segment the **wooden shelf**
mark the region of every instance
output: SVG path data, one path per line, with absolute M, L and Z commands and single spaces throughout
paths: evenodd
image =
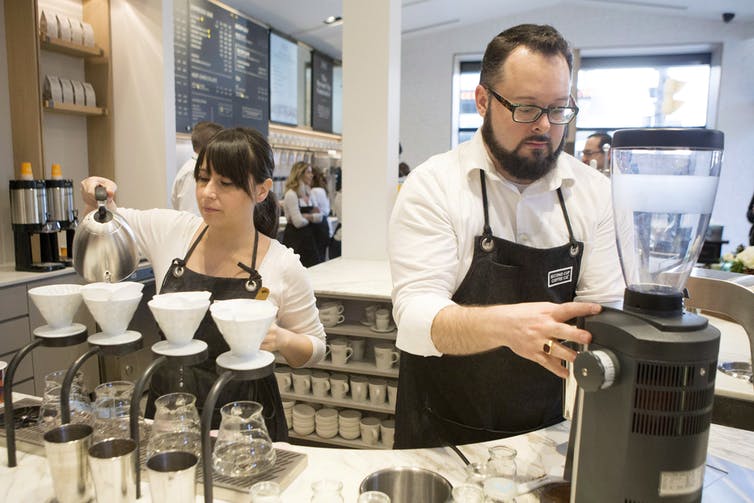
M 338 325 L 330 327 L 325 327 L 326 334 L 360 337 L 385 340 L 396 341 L 397 330 L 393 330 L 389 332 L 377 332 L 364 325 L 357 323 L 351 323 L 345 322 Z
M 382 405 L 374 405 L 369 401 L 359 402 L 355 401 L 348 397 L 341 399 L 335 399 L 329 396 L 319 397 L 310 393 L 306 395 L 289 392 L 281 392 L 280 393 L 282 399 L 287 400 L 292 400 L 304 402 L 317 403 L 336 407 L 353 409 L 388 414 L 395 414 L 395 409 L 386 402 Z
M 52 112 L 63 113 L 87 116 L 102 116 L 107 115 L 107 109 L 99 107 L 94 107 L 65 103 L 56 103 L 52 101 L 46 100 L 44 102 L 44 110 Z
M 288 433 L 290 439 L 299 439 L 326 444 L 330 444 L 345 447 L 349 447 L 363 449 L 392 449 L 392 446 L 389 447 L 384 445 L 381 441 L 375 445 L 371 445 L 364 442 L 359 438 L 352 440 L 345 439 L 337 435 L 331 438 L 324 438 L 314 433 L 307 435 L 301 435 L 290 429 Z
M 52 38 L 44 34 L 40 34 L 40 38 L 41 48 L 45 50 L 65 54 L 70 56 L 88 58 L 103 56 L 103 50 L 96 45 L 92 47 L 86 46 L 61 39 Z

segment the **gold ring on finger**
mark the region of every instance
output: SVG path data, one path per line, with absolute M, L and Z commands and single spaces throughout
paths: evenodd
M 555 343 L 555 339 L 548 339 L 544 344 L 542 349 L 543 351 L 546 355 L 550 355 L 552 351 L 552 348 Z

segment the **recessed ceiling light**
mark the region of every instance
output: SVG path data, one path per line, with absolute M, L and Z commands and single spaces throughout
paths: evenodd
M 340 22 L 342 22 L 342 17 L 340 16 L 330 16 L 323 20 L 324 24 L 331 25 Z

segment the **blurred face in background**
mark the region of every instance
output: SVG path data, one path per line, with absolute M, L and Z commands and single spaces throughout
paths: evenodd
M 596 161 L 595 169 L 602 169 L 605 167 L 606 155 L 600 146 L 600 137 L 589 137 L 586 142 L 583 150 L 581 159 L 585 164 L 589 165 L 592 160 Z M 609 151 L 607 155 L 609 156 Z M 609 157 L 607 157 L 608 161 Z

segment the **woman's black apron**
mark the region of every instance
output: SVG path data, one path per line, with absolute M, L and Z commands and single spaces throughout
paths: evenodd
M 475 355 L 430 357 L 401 353 L 396 419 L 395 448 L 414 448 L 473 443 L 512 436 L 551 425 L 562 421 L 563 381 L 539 364 L 518 356 L 506 346 Z M 546 249 L 533 248 L 493 236 L 489 223 L 488 204 L 484 171 L 480 171 L 484 214 L 484 227 L 482 236 L 476 236 L 474 254 L 470 268 L 452 299 L 458 305 L 486 305 L 544 301 L 559 303 L 573 300 L 584 244 L 574 238 L 561 191 L 557 192 L 569 235 L 569 242 L 562 246 Z
M 175 392 L 187 392 L 196 396 L 196 403 L 201 417 L 205 399 L 217 378 L 215 362 L 216 357 L 230 349 L 207 311 L 196 333 L 195 339 L 206 341 L 208 348 L 208 360 L 195 366 L 170 365 L 170 360 L 156 371 L 152 378 L 146 412 L 146 417 L 154 417 L 154 399 L 164 394 Z M 256 231 L 251 266 L 239 263 L 240 267 L 249 273 L 248 279 L 214 277 L 194 272 L 184 266 L 206 232 L 207 226 L 191 246 L 184 259 L 174 258 L 163 282 L 160 293 L 187 291 L 211 291 L 211 301 L 241 298 L 254 298 L 262 285 L 262 278 L 255 269 L 259 236 Z M 217 400 L 212 422 L 212 429 L 219 427 L 220 419 L 219 409 L 227 403 L 240 400 L 251 400 L 262 404 L 266 425 L 273 441 L 288 441 L 288 431 L 278 387 L 273 374 L 255 381 L 231 381 L 227 383 Z
M 324 261 L 324 257 L 321 253 L 318 238 L 318 233 L 317 224 L 310 222 L 305 226 L 298 228 L 294 226 L 292 222 L 288 221 L 284 230 L 283 239 L 282 243 L 286 246 L 292 249 L 299 255 L 302 265 L 309 267 L 320 263 Z M 299 206 L 301 214 L 312 213 L 314 206 Z

